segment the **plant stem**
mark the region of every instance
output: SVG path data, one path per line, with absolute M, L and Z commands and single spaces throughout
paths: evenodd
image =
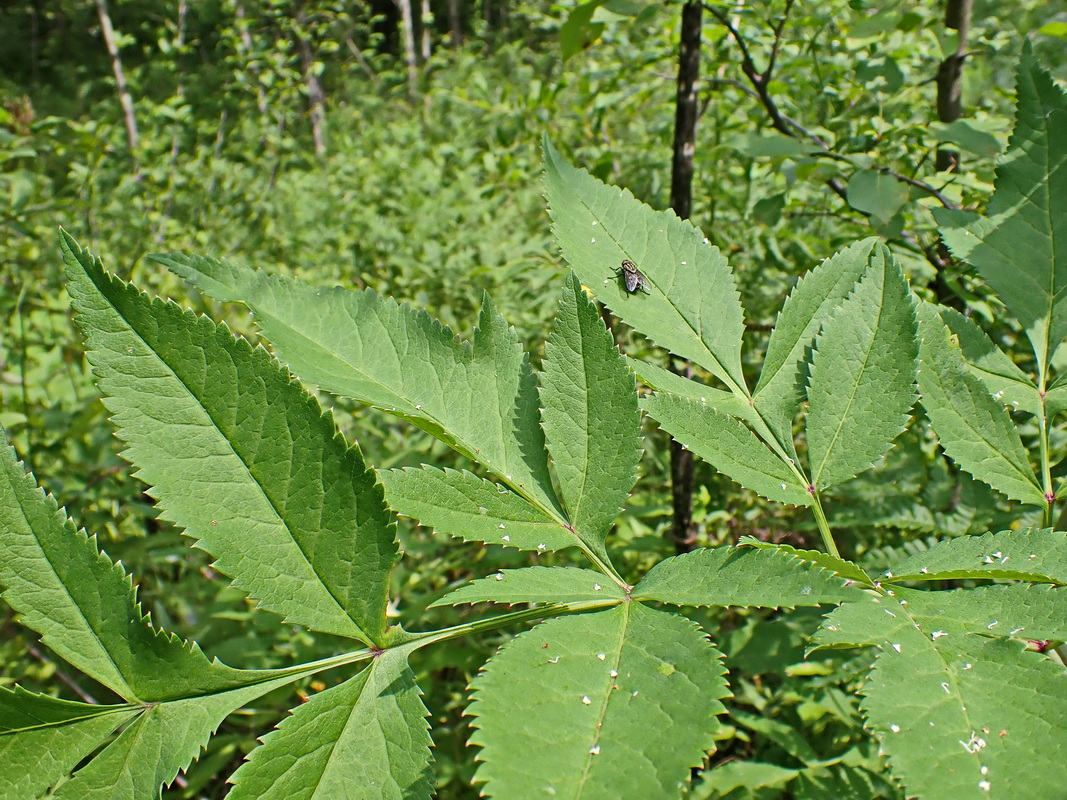
M 827 519 L 821 505 L 821 501 L 817 492 L 812 490 L 813 503 L 812 508 L 818 525 L 824 548 L 826 552 L 835 557 L 840 559 L 840 555 L 829 527 Z
M 1044 376 L 1042 376 L 1040 387 L 1041 406 L 1039 419 L 1040 425 L 1039 440 L 1040 466 L 1043 490 L 1046 498 L 1046 503 L 1043 512 L 1043 527 L 1051 527 L 1053 523 L 1054 495 L 1052 488 L 1052 482 L 1048 435 L 1048 416 L 1046 410 Z
M 569 613 L 608 607 L 618 604 L 618 599 L 601 601 L 590 601 L 537 607 L 508 613 L 494 617 L 479 620 L 435 631 L 415 633 L 405 632 L 399 633 L 395 645 L 413 643 L 420 647 L 436 642 L 458 638 L 479 632 L 494 630 L 504 626 L 533 619 L 541 619 Z

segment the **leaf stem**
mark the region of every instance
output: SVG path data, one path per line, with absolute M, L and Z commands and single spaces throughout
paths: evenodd
M 413 633 L 404 631 L 399 634 L 395 644 L 399 645 L 411 643 L 419 647 L 438 642 L 462 637 L 475 633 L 494 630 L 518 622 L 557 616 L 563 614 L 609 607 L 619 602 L 601 601 L 586 601 L 584 602 L 541 606 L 508 613 L 434 631 Z
M 1040 466 L 1043 489 L 1046 501 L 1043 511 L 1043 527 L 1051 527 L 1053 523 L 1053 515 L 1055 496 L 1052 487 L 1052 482 L 1048 435 L 1048 417 L 1046 409 L 1046 395 L 1044 377 L 1042 374 L 1039 390 L 1039 395 L 1041 399 L 1041 406 L 1039 418 L 1040 425 L 1039 440 Z
M 816 490 L 812 489 L 810 492 L 813 500 L 812 508 L 817 522 L 824 547 L 827 553 L 837 558 L 841 558 L 839 552 L 829 527 L 828 522 L 821 504 L 820 498 Z

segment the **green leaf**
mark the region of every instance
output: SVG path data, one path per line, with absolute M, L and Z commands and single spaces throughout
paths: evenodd
M 574 274 L 569 273 L 552 334 L 546 344 L 541 379 L 541 391 L 543 427 L 566 509 L 576 534 L 594 552 L 606 559 L 604 540 L 636 480 L 637 467 L 641 457 L 640 414 L 635 381 L 594 305 L 590 302 Z
M 662 561 L 651 569 L 634 588 L 632 595 L 636 600 L 652 600 L 684 606 L 716 606 L 786 608 L 845 602 L 862 596 L 861 589 L 849 587 L 843 577 L 781 550 L 761 550 L 753 548 L 723 547 L 711 549 L 700 549 Z
M 939 626 L 985 636 L 992 635 L 1023 640 L 1047 640 L 1064 641 L 1067 637 L 1067 590 L 1061 587 L 1039 584 L 1014 583 L 1010 584 L 991 585 L 948 591 L 922 593 L 922 614 L 931 619 L 936 619 Z
M 778 439 L 794 458 L 792 423 L 801 403 L 806 397 L 808 362 L 815 337 L 832 312 L 849 295 L 868 267 L 876 240 L 869 238 L 854 244 L 832 256 L 800 279 L 785 302 L 770 336 L 762 370 L 754 395 L 756 408 Z
M 626 361 L 643 383 L 659 392 L 668 393 L 711 404 L 715 408 L 752 425 L 756 425 L 759 418 L 751 402 L 729 392 L 715 388 L 646 362 L 625 356 Z
M 198 647 L 152 627 L 138 605 L 130 579 L 123 570 L 97 549 L 96 541 L 74 527 L 50 496 L 45 496 L 15 457 L 13 449 L 0 446 L 0 583 L 4 600 L 17 614 L 20 622 L 39 633 L 43 642 L 59 656 L 130 702 L 154 702 L 185 697 L 192 693 L 217 691 L 264 679 L 265 672 L 233 670 L 217 662 L 210 662 Z
M 173 781 L 179 771 L 185 769 L 206 745 L 209 737 L 230 713 L 272 690 L 291 682 L 294 677 L 283 677 L 272 681 L 228 691 L 150 705 L 111 742 L 52 796 L 59 800 L 111 800 L 115 798 L 155 798 L 160 796 L 160 787 Z
M 850 179 L 847 186 L 847 201 L 853 208 L 871 216 L 877 224 L 885 225 L 908 201 L 908 189 L 904 184 L 889 174 L 870 170 L 858 170 Z
M 915 396 L 916 323 L 911 296 L 901 270 L 884 246 L 876 246 L 871 256 L 869 267 L 857 288 L 824 325 L 816 341 L 816 349 L 812 359 L 808 390 L 809 406 L 806 428 L 812 482 L 820 491 L 854 477 L 883 455 L 906 425 Z
M 470 541 L 492 543 L 533 551 L 553 551 L 580 544 L 576 534 L 506 487 L 478 477 L 469 472 L 423 466 L 419 468 L 379 471 L 379 477 L 385 487 L 387 500 L 394 510 L 440 532 Z
M 4 767 L 0 772 L 0 798 L 15 800 L 43 795 L 114 732 L 138 713 L 137 709 L 126 706 L 89 705 L 31 693 L 17 686 L 12 690 L 0 687 L 0 746 Z
M 697 786 L 692 795 L 693 800 L 717 799 L 729 796 L 735 789 L 749 789 L 770 788 L 781 791 L 800 774 L 801 770 L 768 763 L 749 761 L 727 761 L 701 773 L 701 783 Z M 738 797 L 753 798 L 762 796 L 750 793 Z
M 642 406 L 671 436 L 723 473 L 744 486 L 771 500 L 800 506 L 810 505 L 812 501 L 801 478 L 781 460 L 743 423 L 712 406 L 688 398 L 662 393 L 643 399 Z
M 873 585 L 874 581 L 861 567 L 853 562 L 817 550 L 799 549 L 789 545 L 761 541 L 750 536 L 744 536 L 739 540 L 738 545 L 758 549 L 776 551 L 793 556 L 835 573 L 843 578 L 857 582 L 866 586 Z
M 595 11 L 603 4 L 603 0 L 594 0 L 578 6 L 569 12 L 567 18 L 559 28 L 559 34 L 562 60 L 565 62 L 591 45 L 599 38 L 605 26 L 603 23 L 592 23 L 592 17 Z
M 929 125 L 927 129 L 934 137 L 936 141 L 952 143 L 982 158 L 993 159 L 999 155 L 1001 148 L 1001 143 L 993 134 L 976 126 L 974 120 L 958 119 L 948 124 L 936 123 Z
M 339 288 L 321 289 L 209 258 L 173 254 L 152 256 L 195 286 L 221 300 L 240 300 L 252 309 L 261 328 L 278 354 L 303 380 L 398 415 L 491 470 L 499 479 L 563 523 L 566 519 L 551 485 L 538 405 L 536 379 L 514 333 L 486 295 L 472 345 L 457 341 L 450 330 L 428 316 L 375 294 Z
M 978 579 L 1022 580 L 1067 585 L 1067 534 L 1049 529 L 1024 529 L 984 534 L 980 536 L 964 536 L 944 541 L 893 566 L 885 581 Z
M 88 334 L 88 354 L 121 438 L 129 445 L 124 455 L 139 468 L 137 475 L 152 486 L 165 518 L 175 522 L 217 559 L 216 566 L 263 605 L 292 622 L 373 643 L 384 636 L 389 573 L 398 558 L 394 522 L 385 505 L 383 491 L 356 447 L 349 447 L 315 401 L 261 348 L 254 349 L 204 317 L 198 318 L 170 302 L 154 301 L 104 272 L 98 261 L 64 233 L 62 242 L 77 321 Z
M 559 796 L 583 800 L 641 800 L 676 796 L 689 780 L 690 768 L 701 765 L 705 752 L 713 750 L 717 715 L 725 712 L 720 700 L 727 692 L 718 653 L 695 624 L 685 618 L 630 602 L 606 611 L 573 615 L 550 620 L 514 638 L 497 653 L 473 683 L 474 699 L 469 712 L 476 717 L 471 743 L 482 748 L 476 780 L 486 783 L 482 794 L 514 800 Z
M 607 186 L 584 171 L 567 164 L 546 137 L 544 141 L 547 192 L 556 238 L 569 265 L 583 282 L 623 321 L 680 357 L 689 358 L 725 382 L 733 392 L 747 395 L 740 359 L 741 338 L 744 328 L 743 313 L 733 276 L 718 248 L 711 246 L 699 230 L 670 211 L 656 212 L 637 200 L 628 190 Z M 646 291 L 628 293 L 615 273 L 624 258 L 633 261 L 645 277 Z
M 728 145 L 753 158 L 799 158 L 809 154 L 817 149 L 812 144 L 799 138 L 771 131 L 765 134 L 753 132 L 732 137 L 728 141 Z
M 1008 355 L 994 344 L 983 330 L 973 321 L 954 309 L 937 305 L 937 312 L 954 337 L 960 348 L 964 359 L 971 372 L 982 381 L 993 398 L 1008 408 L 1027 412 L 1036 415 L 1040 414 L 1042 405 L 1039 393 L 1033 382 L 1011 359 Z
M 485 602 L 514 604 L 519 603 L 567 603 L 598 602 L 609 604 L 612 600 L 625 601 L 626 595 L 621 586 L 600 572 L 573 567 L 530 567 L 521 569 L 501 570 L 491 577 L 476 580 L 438 599 L 429 607 Z
M 889 759 L 893 774 L 903 782 L 909 795 L 923 800 L 999 798 L 1056 795 L 1062 782 L 1062 765 L 1067 754 L 1067 730 L 1052 721 L 1067 718 L 1067 698 L 1062 667 L 1037 653 L 1024 651 L 1021 641 L 993 637 L 988 629 L 978 636 L 953 621 L 954 615 L 966 617 L 979 608 L 984 595 L 967 592 L 920 592 L 897 587 L 893 598 L 845 604 L 832 613 L 815 637 L 821 644 L 870 642 L 880 649 L 870 678 L 862 688 L 867 726 L 874 731 Z
M 1044 505 L 1046 500 L 1029 463 L 1027 452 L 1006 410 L 990 396 L 984 384 L 967 369 L 957 340 L 953 337 L 933 306 L 923 303 L 919 308 L 920 354 L 919 386 L 924 409 L 945 451 L 962 469 L 1011 498 L 1035 505 Z
M 1016 85 L 1018 104 L 1015 126 L 1006 151 L 997 168 L 996 189 L 984 218 L 963 211 L 935 210 L 942 236 L 954 255 L 973 265 L 1023 327 L 1032 344 L 1042 374 L 1067 332 L 1067 249 L 1061 245 L 1067 235 L 1067 117 L 1067 95 L 1029 53 L 1022 54 Z
M 431 797 L 432 789 L 430 739 L 426 719 L 429 713 L 424 706 L 406 655 L 410 648 L 394 648 L 376 657 L 368 668 L 343 683 L 314 695 L 270 733 L 231 778 L 234 788 L 227 796 L 228 800 L 247 800 L 333 798 L 360 798 L 364 800 L 417 800 Z

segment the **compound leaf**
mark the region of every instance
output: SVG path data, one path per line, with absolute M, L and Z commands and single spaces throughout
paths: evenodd
M 0 687 L 0 755 L 3 759 L 4 769 L 0 771 L 0 798 L 15 800 L 43 795 L 114 732 L 138 713 L 138 709 L 128 706 L 90 705 L 32 693 L 16 686 L 13 690 Z
M 779 458 L 743 423 L 709 404 L 667 393 L 661 393 L 643 399 L 642 406 L 672 437 L 720 471 L 742 485 L 771 500 L 798 505 L 811 505 L 812 499 L 799 475 Z
M 743 311 L 733 276 L 718 248 L 710 245 L 698 228 L 669 211 L 656 212 L 636 199 L 629 191 L 604 184 L 585 171 L 569 165 L 545 137 L 544 141 L 546 186 L 555 236 L 570 267 L 620 319 L 681 358 L 689 358 L 721 379 L 736 393 L 747 395 L 740 359 L 741 339 L 744 328 Z M 615 274 L 623 260 L 633 261 L 644 276 L 644 289 L 630 293 Z
M 1020 580 L 1067 585 L 1067 534 L 1049 529 L 1023 529 L 988 533 L 978 536 L 963 536 L 943 541 L 894 565 L 884 578 L 884 582 L 895 582 L 921 580 L 987 579 Z
M 512 604 L 519 603 L 563 603 L 596 602 L 610 603 L 612 599 L 620 601 L 625 600 L 626 594 L 619 585 L 600 572 L 573 567 L 529 567 L 520 569 L 502 570 L 490 577 L 476 580 L 444 596 L 433 603 L 430 607 L 470 603 L 487 602 Z
M 946 798 L 1011 798 L 1031 792 L 1056 794 L 1062 778 L 1062 765 L 1067 752 L 1067 733 L 1056 721 L 1067 715 L 1067 699 L 1062 668 L 1038 653 L 1024 650 L 1021 641 L 995 635 L 1000 627 L 984 625 L 977 633 L 969 619 L 982 617 L 982 597 L 968 591 L 922 592 L 897 587 L 894 596 L 843 605 L 831 614 L 815 637 L 822 645 L 872 643 L 879 651 L 870 677 L 862 689 L 864 715 L 887 755 L 893 772 L 905 785 L 908 795 L 924 800 Z
M 919 306 L 920 364 L 918 380 L 923 406 L 944 450 L 963 470 L 1012 498 L 1027 503 L 1042 505 L 1046 502 L 1029 462 L 1027 452 L 1006 410 L 991 397 L 985 385 L 966 368 L 958 342 L 941 319 L 935 306 L 923 303 Z
M 62 242 L 77 321 L 87 333 L 89 357 L 121 438 L 129 445 L 124 455 L 139 468 L 137 475 L 151 485 L 164 517 L 175 522 L 217 559 L 216 566 L 263 605 L 292 621 L 319 630 L 374 643 L 384 635 L 389 572 L 398 558 L 394 521 L 385 505 L 383 491 L 357 448 L 348 446 L 319 406 L 262 348 L 255 349 L 206 318 L 187 313 L 171 302 L 153 301 L 105 272 L 95 259 L 64 232 Z
M 579 544 L 579 540 L 574 532 L 507 488 L 464 471 L 424 467 L 379 471 L 379 477 L 385 487 L 388 502 L 395 511 L 439 532 L 467 540 L 498 544 L 531 551 L 554 551 Z
M 539 412 L 536 379 L 515 334 L 486 295 L 472 344 L 459 342 L 449 330 L 423 312 L 417 312 L 372 292 L 340 288 L 322 289 L 211 258 L 170 254 L 152 256 L 195 286 L 222 300 L 238 300 L 251 308 L 260 327 L 277 352 L 303 380 L 400 416 L 486 467 L 504 483 L 562 522 L 566 519 L 552 487 Z
M 859 589 L 847 586 L 843 577 L 785 551 L 730 547 L 700 549 L 662 561 L 651 569 L 632 591 L 633 599 L 647 599 L 684 606 L 716 606 L 786 608 L 843 602 L 863 596 Z
M 848 296 L 867 269 L 876 239 L 868 238 L 852 245 L 827 259 L 800 279 L 786 300 L 771 333 L 760 377 L 753 395 L 756 408 L 781 442 L 793 443 L 792 422 L 806 394 L 809 358 L 815 337 L 834 309 Z
M 343 683 L 314 695 L 271 732 L 230 779 L 235 785 L 227 800 L 310 800 L 314 798 L 360 798 L 364 800 L 423 800 L 432 794 L 430 738 L 426 719 L 428 714 L 406 658 L 407 648 L 392 648 L 375 657 L 370 666 Z
M 97 549 L 96 540 L 77 530 L 51 497 L 44 494 L 17 460 L 12 449 L 0 446 L 0 583 L 4 600 L 18 615 L 19 621 L 40 634 L 43 642 L 59 656 L 130 702 L 158 702 L 204 692 L 212 692 L 262 680 L 265 672 L 236 670 L 208 660 L 199 647 L 152 627 L 137 601 L 131 580 L 122 569 Z
M 904 430 L 915 395 L 916 323 L 910 292 L 901 270 L 883 245 L 876 245 L 870 255 L 868 268 L 858 286 L 824 324 L 818 336 L 811 363 L 808 390 L 809 406 L 806 428 L 812 482 L 820 491 L 849 479 L 868 468 L 884 454 L 898 434 Z
M 1041 414 L 1041 401 L 1037 388 L 1032 381 L 1011 359 L 1006 353 L 996 346 L 985 332 L 972 320 L 954 309 L 938 305 L 937 312 L 958 342 L 967 366 L 973 374 L 982 381 L 993 398 L 1006 407 L 1034 414 Z
M 1032 344 L 1042 373 L 1067 333 L 1067 249 L 1062 244 L 1067 238 L 1067 94 L 1028 52 L 1023 54 L 1018 70 L 1016 88 L 1018 102 L 1015 124 L 1006 152 L 998 167 L 994 193 L 984 218 L 962 211 L 938 210 L 935 214 L 942 236 L 954 255 L 973 265 L 1023 327 Z
M 509 641 L 490 661 L 473 683 L 474 699 L 469 711 L 476 717 L 471 743 L 482 748 L 476 780 L 486 783 L 482 794 L 516 800 L 554 795 L 581 800 L 640 800 L 676 796 L 688 781 L 691 768 L 701 764 L 706 751 L 713 749 L 717 715 L 725 710 L 720 701 L 727 692 L 719 655 L 693 621 L 632 602 L 604 611 L 560 617 L 541 624 Z
M 577 536 L 592 550 L 605 559 L 604 540 L 634 484 L 641 453 L 640 420 L 635 379 L 620 354 L 593 303 L 587 297 L 576 277 L 569 273 L 552 334 L 546 344 L 541 379 L 542 417 L 546 438 L 568 515 Z
M 259 684 L 216 693 L 190 697 L 146 706 L 115 740 L 111 742 L 52 796 L 58 800 L 112 800 L 116 798 L 159 798 L 161 786 L 169 783 L 198 756 L 212 734 L 230 713 L 272 690 L 291 682 L 294 677 L 283 677 Z

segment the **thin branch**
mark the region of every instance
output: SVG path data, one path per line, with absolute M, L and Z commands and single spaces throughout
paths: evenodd
M 106 0 L 96 0 L 96 5 L 101 27 L 101 32 L 110 57 L 126 128 L 128 143 L 134 163 L 136 164 L 139 141 L 138 131 L 132 98 L 125 76 L 118 45 L 107 7 Z
M 790 117 L 780 112 L 767 92 L 747 86 L 736 79 L 718 78 L 706 81 L 709 87 L 728 85 L 736 88 L 761 102 L 771 119 L 773 128 L 791 138 L 806 138 L 818 146 L 822 152 L 820 156 L 833 160 L 851 163 L 848 158 L 832 151 L 827 143 Z M 932 185 L 900 173 L 886 167 L 877 167 L 876 171 L 882 172 L 897 180 L 919 189 L 933 197 L 946 208 L 955 209 L 956 205 Z M 841 197 L 845 197 L 845 190 L 838 180 L 836 186 L 831 183 L 831 189 Z
M 774 40 L 769 58 L 767 67 L 763 74 L 763 78 L 765 82 L 769 82 L 775 65 L 782 41 L 782 37 L 786 23 L 790 14 L 794 0 L 787 0 L 783 14 L 777 25 L 773 28 Z
M 54 669 L 54 673 L 58 679 L 74 691 L 84 702 L 95 705 L 99 704 L 95 698 L 81 687 L 62 669 L 37 648 L 31 644 L 27 644 L 27 652 L 40 662 Z

